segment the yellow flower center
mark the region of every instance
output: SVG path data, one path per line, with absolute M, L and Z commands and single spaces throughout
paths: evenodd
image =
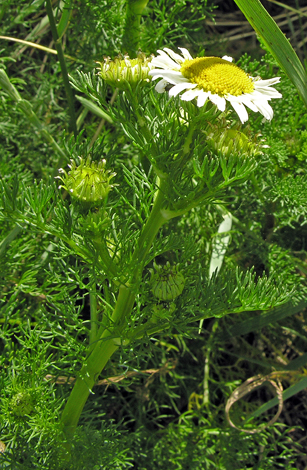
M 234 64 L 226 60 L 215 57 L 205 57 L 203 58 L 197 58 L 190 60 L 186 60 L 183 64 L 180 70 L 183 76 L 189 79 L 190 82 L 195 83 L 206 92 L 209 91 L 220 96 L 224 96 L 228 94 L 235 96 L 253 92 L 254 88 L 253 82 L 244 71 Z

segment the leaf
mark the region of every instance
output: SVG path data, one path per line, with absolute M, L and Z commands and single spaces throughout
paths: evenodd
M 226 331 L 221 332 L 219 336 L 219 340 L 223 341 L 228 339 L 232 337 L 239 336 L 252 332 L 257 331 L 268 325 L 272 323 L 279 323 L 282 319 L 295 314 L 303 310 L 307 306 L 306 300 L 303 300 L 298 303 L 294 305 L 290 302 L 284 304 L 276 307 L 266 312 L 262 312 L 254 317 L 247 320 L 243 322 L 241 321 L 234 325 Z
M 72 4 L 72 0 L 66 0 L 63 7 L 62 14 L 61 18 L 57 27 L 57 30 L 58 34 L 60 40 L 65 33 L 69 25 L 70 18 L 73 10 Z
M 96 104 L 89 100 L 81 96 L 77 95 L 76 97 L 84 107 L 102 119 L 106 119 L 105 120 L 110 123 L 114 123 L 111 117 L 98 106 Z
M 284 390 L 282 396 L 283 394 L 283 401 L 284 401 L 290 398 L 306 388 L 307 386 L 307 377 L 303 377 L 300 381 Z M 267 411 L 277 405 L 278 405 L 278 401 L 277 397 L 275 397 L 260 407 L 253 413 L 250 415 L 249 419 L 254 418 L 259 416 L 263 413 Z
M 297 89 L 307 107 L 307 76 L 303 66 L 288 40 L 273 19 L 261 4 L 259 0 L 234 0 L 258 35 L 262 38 L 268 49 L 277 61 L 280 66 L 290 79 Z

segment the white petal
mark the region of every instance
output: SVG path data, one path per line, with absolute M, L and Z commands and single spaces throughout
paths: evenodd
M 266 100 L 262 100 L 264 101 L 259 101 L 258 99 L 258 101 L 254 103 L 257 107 L 259 111 L 267 120 L 271 120 L 273 117 L 273 110 Z
M 179 70 L 180 70 L 180 65 L 179 65 L 175 62 L 168 56 L 164 53 L 163 57 L 162 55 L 161 55 L 152 59 L 151 64 L 155 67 L 159 67 L 164 69 Z
M 170 75 L 174 77 L 183 77 L 182 73 L 179 71 L 168 69 L 169 70 L 161 69 L 153 69 L 148 72 L 151 76 L 158 75 L 162 76 L 166 75 Z
M 181 99 L 185 101 L 190 101 L 198 96 L 200 91 L 199 89 L 193 89 L 189 90 L 182 95 L 181 94 Z
M 248 114 L 243 104 L 238 102 L 231 102 L 231 104 L 238 115 L 242 124 L 248 120 Z
M 219 95 L 210 93 L 209 96 L 209 100 L 210 98 L 211 102 L 215 104 L 220 111 L 225 111 L 226 103 L 226 101 L 224 97 L 220 97 Z
M 233 60 L 233 58 L 229 56 L 223 56 L 222 59 L 224 60 L 228 60 L 226 61 L 232 62 Z
M 281 98 L 282 97 L 281 93 L 280 93 L 274 88 L 266 87 L 262 87 L 264 88 L 257 88 L 249 95 L 256 95 L 254 96 L 258 97 L 262 96 L 265 99 L 277 98 Z
M 168 81 L 170 83 L 174 85 L 181 83 L 190 83 L 182 74 L 174 71 L 168 71 L 164 70 L 166 71 L 161 71 L 160 76 L 164 79 Z
M 252 111 L 257 112 L 258 112 L 258 109 L 254 103 L 249 99 L 245 99 L 241 101 L 241 103 L 250 108 Z M 228 100 L 232 103 L 234 101 L 232 100 Z
M 183 56 L 185 60 L 191 60 L 193 59 L 188 50 L 184 48 L 179 47 L 179 49 L 180 49 Z
M 172 59 L 176 61 L 177 63 L 182 64 L 180 63 L 184 62 L 184 58 L 170 49 L 168 48 L 164 48 L 164 51 L 166 51 Z
M 164 92 L 167 85 L 168 85 L 168 81 L 167 81 L 163 79 L 160 81 L 159 81 L 155 87 L 155 89 L 158 93 L 162 93 Z
M 247 95 L 234 96 L 230 95 L 226 96 L 226 98 L 231 104 L 234 103 L 239 103 L 244 104 L 244 105 L 249 107 L 252 111 L 257 112 L 258 112 L 258 109 L 254 103 L 253 97 L 252 95 L 254 94 L 245 94 Z
M 163 78 L 163 75 L 159 74 L 155 75 L 152 76 L 152 81 L 157 80 L 155 79 Z
M 196 87 L 198 85 L 186 82 L 184 83 L 180 83 L 176 85 L 170 90 L 169 95 L 170 96 L 176 96 L 182 91 L 186 89 L 192 89 Z
M 280 82 L 280 77 L 275 77 L 270 79 L 264 80 L 255 80 L 254 78 L 254 83 L 255 87 L 262 86 L 269 86 Z
M 207 100 L 209 96 L 209 93 L 202 90 L 201 90 L 198 96 L 197 102 L 197 106 L 200 107 L 202 107 L 205 103 Z

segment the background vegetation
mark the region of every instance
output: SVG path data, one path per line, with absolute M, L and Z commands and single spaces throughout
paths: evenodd
M 232 1 L 204 0 L 150 0 L 142 14 L 140 44 L 142 50 L 149 55 L 164 47 L 187 47 L 193 54 L 230 55 L 251 75 L 266 78 L 281 76 L 280 91 L 284 98 L 273 103 L 274 117 L 270 124 L 254 113 L 244 130 L 253 137 L 256 133 L 264 146 L 254 175 L 240 187 L 230 188 L 220 203 L 194 209 L 182 218 L 169 222 L 157 242 L 168 254 L 168 259 L 186 266 L 185 278 L 189 289 L 179 298 L 178 308 L 182 315 L 172 321 L 167 331 L 120 348 L 109 362 L 86 405 L 75 440 L 69 468 L 76 469 L 235 469 L 304 469 L 307 465 L 306 352 L 306 224 L 307 200 L 306 183 L 307 135 L 305 106 L 287 76 L 279 69 L 275 60 L 261 45 L 242 14 Z M 105 157 L 117 174 L 112 209 L 118 209 L 117 243 L 124 251 L 131 234 L 129 223 L 135 215 L 135 187 L 139 192 L 136 198 L 149 205 L 144 187 L 131 182 L 122 167 L 135 168 L 139 153 L 121 126 L 108 122 L 108 117 L 88 107 L 81 92 L 74 90 L 73 105 L 78 124 L 75 134 L 57 54 L 15 41 L 21 39 L 55 50 L 44 1 L 5 0 L 0 6 L 1 34 L 0 68 L 6 71 L 11 83 L 19 93 L 17 97 L 0 82 L 0 137 L 1 213 L 1 292 L 0 296 L 1 348 L 0 386 L 1 390 L 0 438 L 6 449 L 0 456 L 2 469 L 58 469 L 59 417 L 72 386 L 67 379 L 76 376 L 87 347 L 91 296 L 94 291 L 102 305 L 107 291 L 107 280 L 95 280 L 87 265 L 57 234 L 69 234 L 76 226 L 76 215 L 70 209 L 68 198 L 62 198 L 55 177 L 71 158 L 89 154 L 95 161 Z M 123 49 L 126 5 L 124 1 L 81 1 L 52 2 L 57 25 L 62 25 L 61 37 L 68 74 L 77 81 L 78 71 L 91 72 L 105 56 L 113 57 Z M 247 379 L 257 375 L 266 376 L 274 371 L 281 371 L 279 377 L 288 396 L 278 422 L 258 433 L 249 434 L 230 427 L 225 416 L 225 405 L 232 392 Z M 304 64 L 307 57 L 305 43 L 306 7 L 293 0 L 285 5 L 267 1 L 262 3 L 287 35 Z M 259 408 L 275 396 L 273 388 L 261 387 L 234 404 L 230 412 L 235 425 L 252 430 L 271 419 L 278 407 Z M 233 214 L 233 227 L 222 270 L 211 290 L 197 284 L 198 273 L 208 271 L 214 238 L 226 210 Z M 263 290 L 262 308 L 247 309 L 254 294 L 236 276 L 237 267 L 244 273 L 253 267 L 254 279 L 262 280 L 264 274 L 270 279 Z M 150 274 L 147 269 L 136 309 L 142 310 L 143 299 L 150 295 L 148 285 Z M 115 194 L 124 193 L 127 206 L 117 207 Z M 199 325 L 200 312 L 207 308 L 213 313 Z M 117 97 L 108 88 L 107 98 L 110 109 Z M 219 318 L 218 311 L 228 303 L 230 314 Z M 185 323 L 186 313 L 195 314 L 195 323 Z M 234 294 L 240 283 L 242 290 L 239 304 Z M 197 297 L 206 299 L 207 303 L 194 303 Z

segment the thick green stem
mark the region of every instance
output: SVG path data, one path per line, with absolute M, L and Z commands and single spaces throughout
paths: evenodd
M 163 216 L 163 205 L 165 201 L 164 186 L 164 180 L 160 180 L 160 187 L 156 195 L 156 198 L 149 218 L 145 225 L 140 237 L 138 244 L 138 246 L 133 255 L 131 265 L 134 266 L 134 272 L 132 281 L 135 282 L 138 276 L 139 272 L 143 270 L 143 265 L 146 256 L 159 230 L 165 222 L 167 222 L 169 219 Z
M 117 301 L 112 316 L 109 321 L 107 328 L 105 325 L 100 328 L 95 346 L 90 345 L 89 350 L 90 352 L 83 365 L 79 376 L 71 393 L 63 412 L 61 419 L 64 433 L 67 439 L 64 449 L 69 453 L 71 439 L 77 426 L 82 411 L 88 397 L 99 375 L 107 363 L 109 359 L 119 346 L 121 340 L 121 336 L 126 325 L 125 319 L 130 316 L 135 300 L 135 285 L 139 281 L 143 268 L 146 257 L 159 230 L 168 219 L 165 218 L 162 211 L 165 200 L 162 181 L 160 188 L 157 193 L 151 213 L 140 236 L 138 244 L 132 258 L 130 266 L 130 279 L 128 283 L 120 286 Z
M 90 394 L 100 372 L 102 371 L 109 359 L 119 346 L 114 343 L 113 337 L 108 339 L 102 338 L 97 343 L 91 354 L 85 361 L 83 365 L 78 378 L 67 402 L 61 418 L 64 433 L 67 439 L 67 451 L 69 452 L 71 443 L 70 443 L 78 423 L 81 413 L 89 395 Z
M 135 56 L 139 47 L 140 26 L 140 22 L 142 13 L 148 2 L 148 0 L 127 0 L 126 7 L 126 16 L 124 33 L 122 42 L 123 52 L 127 52 L 131 57 Z

